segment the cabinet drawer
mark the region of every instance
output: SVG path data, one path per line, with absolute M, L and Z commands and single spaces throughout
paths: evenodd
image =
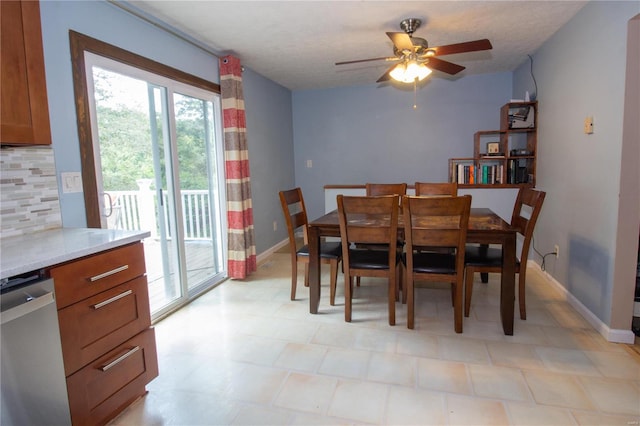
M 67 378 L 67 383 L 72 421 L 73 425 L 84 425 L 105 424 L 136 399 L 145 394 L 145 385 L 158 375 L 158 368 L 154 329 L 149 328 L 88 365 L 78 372 Z
M 143 244 L 138 242 L 94 255 L 72 262 L 51 268 L 50 273 L 54 279 L 57 304 L 58 309 L 68 306 L 76 302 L 104 291 L 144 274 L 145 270 Z
M 65 370 L 67 376 L 76 371 L 88 363 L 150 326 L 150 317 L 147 282 L 145 275 L 81 301 L 58 311 Z

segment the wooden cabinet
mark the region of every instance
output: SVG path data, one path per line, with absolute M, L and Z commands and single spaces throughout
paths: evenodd
M 1 30 L 0 37 L 0 84 L 2 88 L 0 92 L 0 143 L 14 145 L 51 145 L 51 136 L 45 76 L 39 1 L 23 1 L 1 0 L 0 5 Z
M 154 331 L 150 328 L 133 337 L 92 362 L 76 373 L 67 378 L 67 385 L 72 422 L 75 425 L 84 425 L 105 424 L 145 393 L 145 385 L 158 375 L 157 358 Z
M 137 398 L 145 394 L 145 385 L 158 375 L 157 357 L 154 331 L 151 325 L 147 282 L 145 273 L 143 245 L 137 242 L 50 268 L 50 275 L 54 279 L 64 363 L 72 422 L 79 425 L 96 424 L 105 424 Z
M 482 130 L 474 133 L 473 157 L 457 158 L 449 158 L 449 181 L 456 182 L 463 187 L 476 187 L 480 186 L 499 187 L 536 186 L 536 163 L 538 112 L 538 102 L 511 102 L 502 106 L 500 113 L 500 130 Z

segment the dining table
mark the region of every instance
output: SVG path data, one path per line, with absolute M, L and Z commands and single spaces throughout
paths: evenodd
M 502 266 L 500 300 L 500 314 L 503 331 L 505 335 L 513 335 L 514 317 L 515 283 L 516 261 L 516 241 L 518 229 L 507 222 L 489 208 L 471 208 L 467 234 L 467 243 L 494 244 L 502 246 Z M 321 293 L 320 278 L 320 259 L 319 254 L 321 237 L 340 237 L 340 229 L 337 209 L 326 214 L 308 223 L 309 271 L 310 314 L 318 314 Z M 402 218 L 397 229 L 402 230 Z

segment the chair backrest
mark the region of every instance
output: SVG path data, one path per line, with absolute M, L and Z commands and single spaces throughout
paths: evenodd
M 515 203 L 511 223 L 512 226 L 518 228 L 520 232 L 524 237 L 520 258 L 520 262 L 526 262 L 528 258 L 528 252 L 535 225 L 542 207 L 546 193 L 543 191 L 535 190 L 531 188 L 523 187 L 518 193 Z M 523 215 L 523 209 L 526 205 L 530 210 L 528 217 Z
M 378 244 L 389 244 L 390 262 L 396 255 L 399 200 L 399 195 L 375 196 L 348 196 L 338 195 L 337 200 L 341 237 L 343 245 L 343 253 L 348 252 L 349 243 Z M 343 263 L 349 261 L 344 259 L 348 253 L 343 256 Z
M 290 190 L 280 191 L 279 195 L 283 212 L 287 226 L 289 241 L 293 250 L 295 251 L 296 245 L 295 236 L 295 232 L 298 228 L 303 227 L 303 234 L 304 244 L 308 243 L 307 234 L 307 226 L 308 220 L 302 192 L 300 188 L 295 188 Z
M 395 195 L 402 196 L 406 194 L 407 187 L 407 183 L 388 184 L 384 184 L 366 183 L 366 196 L 374 196 Z
M 426 182 L 415 182 L 415 195 L 418 196 L 444 195 L 453 196 L 457 196 L 458 184 L 449 182 L 445 183 L 440 182 L 436 183 Z
M 412 253 L 413 247 L 420 246 L 454 248 L 457 253 L 464 253 L 470 212 L 471 200 L 470 195 L 455 197 L 435 197 L 407 196 L 403 197 L 403 213 L 406 247 L 407 253 Z M 464 256 L 457 256 L 457 267 L 464 269 Z

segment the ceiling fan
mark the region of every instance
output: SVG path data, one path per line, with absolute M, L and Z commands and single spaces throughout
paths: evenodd
M 461 72 L 466 67 L 437 58 L 440 56 L 493 49 L 489 39 L 485 39 L 434 47 L 429 47 L 427 40 L 419 37 L 413 37 L 414 31 L 420 27 L 422 20 L 415 18 L 408 18 L 400 21 L 400 28 L 405 32 L 390 32 L 386 33 L 393 43 L 394 47 L 393 52 L 395 56 L 391 57 L 384 57 L 338 62 L 334 65 L 341 65 L 381 60 L 398 62 L 389 68 L 376 82 L 388 81 L 390 78 L 407 83 L 414 83 L 422 80 L 431 73 L 433 69 L 452 75 Z

